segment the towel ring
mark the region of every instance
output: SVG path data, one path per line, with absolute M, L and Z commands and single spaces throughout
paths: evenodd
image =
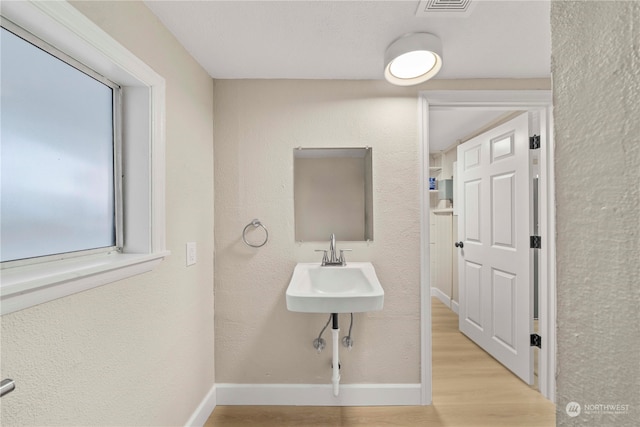
M 244 243 L 251 247 L 258 248 L 263 246 L 267 243 L 268 239 L 268 231 L 264 225 L 257 219 L 254 219 L 248 224 L 244 227 L 242 235 L 242 240 L 243 238 Z M 248 242 L 246 238 L 246 235 L 247 229 L 251 226 L 255 227 L 253 228 L 261 227 L 263 228 L 265 232 L 265 236 L 264 241 L 260 244 L 253 244 Z

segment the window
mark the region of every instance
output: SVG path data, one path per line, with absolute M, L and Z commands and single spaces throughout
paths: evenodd
M 1 152 L 0 207 L 0 260 L 5 268 L 17 260 L 50 260 L 48 256 L 75 253 L 98 249 L 111 250 L 119 246 L 120 215 L 119 168 L 115 160 L 119 158 L 117 124 L 119 89 L 117 85 L 4 19 L 0 37 L 2 55 L 1 70 L 1 108 L 2 112 L 0 148 Z
M 77 61 L 105 78 L 95 75 L 82 77 L 101 95 L 98 110 L 110 110 L 111 114 L 98 114 L 108 119 L 100 122 L 101 133 L 80 140 L 89 140 L 101 147 L 87 158 L 74 156 L 70 163 L 88 163 L 95 173 L 98 163 L 104 166 L 89 185 L 85 181 L 92 174 L 61 179 L 74 182 L 68 187 L 102 188 L 90 195 L 99 199 L 89 204 L 95 211 L 99 230 L 83 233 L 96 240 L 73 246 L 101 248 L 82 252 L 82 256 L 42 257 L 43 262 L 7 261 L 0 270 L 0 314 L 5 314 L 153 270 L 169 253 L 165 247 L 165 181 L 164 162 L 165 82 L 163 78 L 67 2 L 46 2 L 25 0 L 18 2 L 2 2 L 2 17 L 64 53 L 65 60 L 86 71 Z M 65 185 L 48 183 L 46 191 L 49 201 L 65 199 Z M 119 151 L 113 149 L 114 123 L 122 130 Z M 25 255 L 2 255 L 2 260 L 40 255 L 29 252 Z M 83 142 L 73 146 L 73 153 L 87 151 Z M 87 229 L 76 219 L 71 222 L 76 230 Z M 32 127 L 40 126 L 40 121 L 32 119 L 25 124 Z M 74 129 L 84 129 L 85 124 L 75 120 Z M 4 84 L 3 75 L 2 96 L 11 89 Z M 113 105 L 120 106 L 120 114 L 113 114 Z M 123 176 L 121 183 L 113 180 L 113 176 Z M 70 250 L 55 248 L 46 253 Z M 29 244 L 29 251 L 42 245 Z M 17 182 L 19 192 L 26 183 Z M 3 73 L 6 59 L 3 45 Z M 121 172 L 117 167 L 119 157 L 121 157 Z M 76 206 L 74 214 L 85 208 Z M 4 141 L 1 156 L 6 155 Z M 62 214 L 68 220 L 69 211 Z M 6 117 L 3 104 L 3 122 Z M 28 213 L 38 210 L 27 208 Z M 5 238 L 3 229 L 0 241 Z M 22 175 L 31 180 L 32 175 Z M 78 97 L 84 103 L 86 97 Z M 6 190 L 2 187 L 2 198 Z

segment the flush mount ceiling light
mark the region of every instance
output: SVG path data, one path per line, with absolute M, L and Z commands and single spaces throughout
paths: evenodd
M 428 80 L 436 75 L 439 71 L 442 65 L 442 43 L 438 37 L 429 33 L 409 33 L 399 38 L 389 45 L 385 52 L 385 79 L 394 85 L 407 86 L 418 84 Z

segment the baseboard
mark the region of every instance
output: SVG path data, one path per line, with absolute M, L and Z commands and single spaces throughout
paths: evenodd
M 457 314 L 459 314 L 459 306 L 458 302 L 454 300 L 455 301 L 452 301 L 451 307 L 452 311 L 453 311 Z
M 331 384 L 217 384 L 217 405 L 282 405 L 305 406 L 383 406 L 394 405 L 399 406 L 412 405 L 421 405 L 421 384 L 341 384 L 338 397 L 333 395 L 333 389 Z
M 202 427 L 206 422 L 212 413 L 216 406 L 217 402 L 217 393 L 216 386 L 215 383 L 205 396 L 189 419 L 185 425 L 185 426 L 190 427 Z
M 431 287 L 431 296 L 437 298 L 444 304 L 449 307 L 457 314 L 459 313 L 459 306 L 457 301 L 451 301 L 450 297 L 443 292 L 439 289 L 435 287 Z

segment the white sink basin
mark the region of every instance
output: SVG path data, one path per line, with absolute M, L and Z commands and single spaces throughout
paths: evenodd
M 368 262 L 350 262 L 343 266 L 323 266 L 319 263 L 298 263 L 295 268 L 289 285 L 286 292 L 286 302 L 288 311 L 316 313 L 348 313 L 381 310 L 383 306 L 384 292 L 375 272 L 373 265 Z

